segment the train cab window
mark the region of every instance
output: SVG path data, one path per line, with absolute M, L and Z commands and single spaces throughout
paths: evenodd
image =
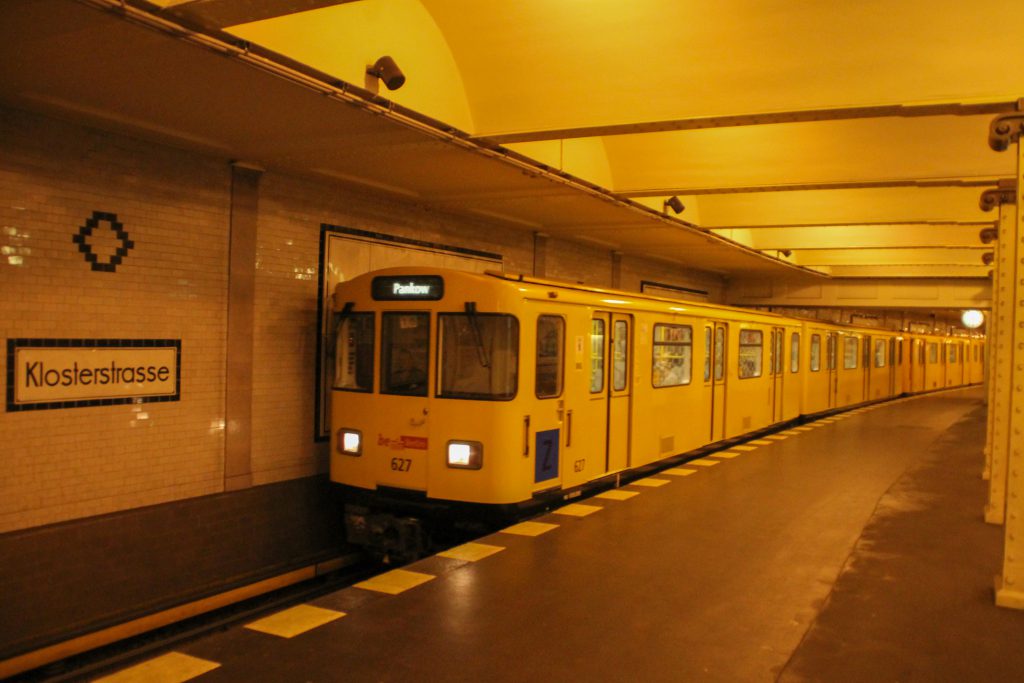
M 763 332 L 759 330 L 741 329 L 739 341 L 738 367 L 740 379 L 761 377 L 762 373 L 763 345 Z
M 427 396 L 427 376 L 429 361 L 429 337 L 430 313 L 387 312 L 382 314 L 381 383 L 381 393 L 415 396 Z
M 558 316 L 544 315 L 538 317 L 537 328 L 535 393 L 538 398 L 551 398 L 561 396 L 562 389 L 565 325 L 564 319 Z
M 791 373 L 797 373 L 799 369 L 800 341 L 800 334 L 794 331 L 791 336 L 791 346 L 790 351 L 791 359 Z
M 712 337 L 712 327 L 705 327 L 704 354 L 704 373 L 703 378 L 705 382 L 709 381 L 711 377 L 711 361 L 712 355 L 711 351 Z
M 652 385 L 657 388 L 689 384 L 691 380 L 692 354 L 692 327 L 683 325 L 655 324 L 653 332 L 652 359 Z
M 882 368 L 886 366 L 886 343 L 884 339 L 879 339 L 875 341 L 874 360 L 874 366 L 877 368 Z
M 725 353 L 726 339 L 725 335 L 726 331 L 724 327 L 717 326 L 715 330 L 714 347 L 714 380 L 719 381 L 723 380 L 725 371 Z
M 590 348 L 590 393 L 601 393 L 604 389 L 605 348 L 605 321 L 601 319 L 593 319 L 591 323 Z
M 820 334 L 812 334 L 810 342 L 810 371 L 815 372 L 820 371 L 821 339 Z
M 928 363 L 933 364 L 937 363 L 939 359 L 938 344 L 934 342 L 930 342 L 928 345 Z
M 344 317 L 337 332 L 335 351 L 335 367 L 333 388 L 342 390 L 371 392 L 373 388 L 374 343 L 374 313 L 353 313 Z
M 859 339 L 856 337 L 844 337 L 844 369 L 856 369 L 858 366 L 858 351 Z
M 519 329 L 518 319 L 510 315 L 467 313 L 441 313 L 438 318 L 439 328 L 439 385 L 438 396 L 449 398 L 492 400 L 510 400 L 515 397 L 517 388 Z
M 616 391 L 623 391 L 627 388 L 628 330 L 628 324 L 622 320 L 616 320 L 613 324 L 613 345 L 612 368 L 613 381 L 612 388 Z

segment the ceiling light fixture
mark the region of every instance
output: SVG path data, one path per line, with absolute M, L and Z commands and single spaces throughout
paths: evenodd
M 392 57 L 386 55 L 381 57 L 372 65 L 367 67 L 366 73 L 381 80 L 389 90 L 396 90 L 403 86 L 405 82 L 405 76 Z
M 671 207 L 675 214 L 680 214 L 686 208 L 678 196 L 673 196 L 663 201 L 663 213 L 667 213 L 667 209 Z

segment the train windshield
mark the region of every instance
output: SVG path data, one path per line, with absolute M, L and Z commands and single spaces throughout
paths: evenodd
M 485 400 L 509 400 L 515 397 L 517 389 L 519 330 L 518 320 L 511 315 L 467 313 L 441 313 L 439 317 L 439 362 L 440 374 L 438 395 L 442 397 Z
M 430 313 L 395 313 L 387 312 L 382 315 L 381 384 L 381 393 L 415 396 L 427 396 L 427 377 L 429 361 L 429 337 Z

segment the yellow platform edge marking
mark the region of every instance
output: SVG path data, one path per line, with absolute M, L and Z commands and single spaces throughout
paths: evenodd
M 765 440 L 776 441 L 780 441 L 785 440 L 789 437 L 784 435 L 781 434 L 764 437 L 767 439 Z
M 472 542 L 469 542 L 464 544 L 439 553 L 438 556 L 446 558 L 471 562 L 475 562 L 495 554 L 504 550 L 505 547 Z
M 709 457 L 728 459 L 731 459 L 744 454 L 737 451 L 727 450 L 725 451 L 721 451 L 709 454 Z
M 757 450 L 757 446 L 737 445 L 738 446 L 733 446 L 730 450 L 742 452 L 748 452 L 752 451 Z
M 222 666 L 218 663 L 175 652 L 171 652 L 96 680 L 93 683 L 177 683 L 190 680 Z
M 792 431 L 799 432 L 803 432 L 812 431 L 813 428 L 809 427 L 797 427 L 792 430 Z
M 245 625 L 245 628 L 264 633 L 284 638 L 291 638 L 338 619 L 345 616 L 343 612 L 307 605 L 298 605 Z
M 524 536 L 535 537 L 552 530 L 558 527 L 559 525 L 540 522 L 525 521 L 511 526 L 501 530 L 501 533 Z
M 795 429 L 791 429 L 779 433 L 779 435 L 784 436 L 793 436 L 799 434 L 800 432 Z
M 552 511 L 555 514 L 578 517 L 584 517 L 604 509 L 599 506 L 575 503 L 567 505 Z
M 395 569 L 362 582 L 353 585 L 357 588 L 396 595 L 434 579 L 433 575 L 399 569 Z
M 696 473 L 698 471 L 696 470 L 677 467 L 678 468 L 673 468 L 662 471 L 662 474 L 665 474 L 675 476 L 688 476 Z
M 689 465 L 693 465 L 703 467 L 710 467 L 718 464 L 722 461 L 712 460 L 708 458 L 701 458 L 694 460 L 689 461 L 685 464 Z
M 640 494 L 636 491 L 630 491 L 618 489 L 614 489 L 597 494 L 595 497 L 610 500 L 618 500 L 620 501 L 627 500 Z
M 749 444 L 754 445 L 770 445 L 770 441 L 766 439 L 760 439 L 756 440 L 753 440 L 748 442 Z
M 641 479 L 630 482 L 630 484 L 640 486 L 654 488 L 660 487 L 670 483 L 671 479 L 664 479 L 651 477 Z

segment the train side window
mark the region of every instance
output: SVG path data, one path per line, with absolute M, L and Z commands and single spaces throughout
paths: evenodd
M 821 339 L 820 334 L 812 334 L 810 342 L 810 371 L 815 372 L 820 371 Z
M 724 327 L 719 326 L 715 328 L 714 351 L 714 381 L 720 381 L 724 379 L 725 366 L 726 340 L 725 333 L 726 331 Z
M 836 369 L 837 363 L 837 344 L 836 340 L 837 338 L 835 334 L 828 334 L 827 353 L 827 364 L 828 370 L 832 370 Z
M 703 377 L 705 382 L 709 381 L 711 377 L 711 359 L 712 331 L 711 327 L 705 327 L 704 360 L 704 375 Z
M 537 328 L 535 393 L 538 398 L 553 398 L 561 395 L 563 371 L 565 324 L 564 319 L 558 316 L 542 315 L 538 317 Z
M 949 363 L 957 363 L 957 347 L 955 344 L 951 344 L 949 348 Z
M 759 330 L 741 329 L 739 339 L 738 369 L 740 379 L 761 377 L 762 373 L 763 345 L 763 332 Z
M 519 321 L 511 315 L 491 314 L 440 313 L 439 318 L 439 397 L 490 400 L 510 400 L 515 397 L 517 389 L 519 332 Z
M 352 313 L 343 318 L 336 337 L 335 356 L 334 389 L 369 392 L 373 390 L 374 343 L 375 334 L 373 313 Z
M 791 372 L 796 374 L 799 370 L 800 342 L 800 334 L 794 331 L 791 336 Z
M 974 360 L 976 363 L 979 359 L 979 349 L 980 347 L 976 345 L 975 347 L 974 345 Z
M 622 320 L 616 320 L 613 325 L 613 355 L 612 360 L 613 390 L 622 391 L 626 389 L 627 383 L 628 335 L 628 324 Z
M 692 327 L 684 325 L 659 324 L 654 324 L 652 351 L 652 384 L 654 388 L 684 385 L 691 383 L 692 355 Z
M 605 337 L 605 321 L 601 319 L 592 319 L 590 341 L 590 393 L 601 393 L 604 389 Z
M 930 342 L 928 345 L 928 363 L 933 364 L 937 363 L 939 358 L 938 348 L 938 344 L 934 342 Z
M 876 368 L 882 368 L 886 366 L 886 343 L 884 339 L 879 339 L 875 341 L 874 364 Z
M 858 351 L 859 339 L 856 337 L 844 337 L 844 369 L 856 369 L 858 366 Z
M 381 385 L 381 393 L 415 396 L 427 396 L 427 374 L 429 363 L 429 333 L 430 313 L 387 312 L 382 314 Z
M 901 367 L 903 364 L 904 342 L 903 338 L 898 341 L 898 363 Z

